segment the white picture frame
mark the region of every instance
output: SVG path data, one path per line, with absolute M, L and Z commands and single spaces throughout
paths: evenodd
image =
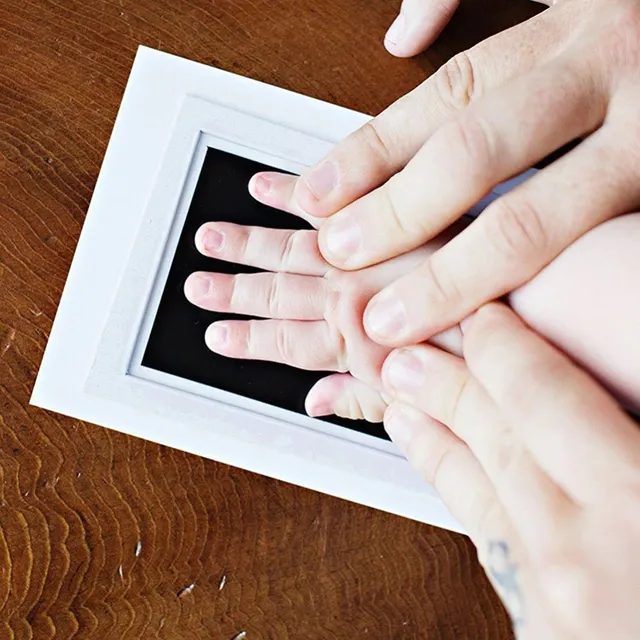
M 368 116 L 147 48 L 139 48 L 30 402 L 34 405 L 152 441 L 409 518 L 453 530 L 461 530 L 431 487 L 417 476 L 390 442 L 143 367 L 142 354 L 177 240 L 207 148 L 212 147 L 296 173 L 320 159 L 337 142 L 367 121 Z

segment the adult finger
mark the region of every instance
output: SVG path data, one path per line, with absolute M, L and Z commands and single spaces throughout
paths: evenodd
M 357 269 L 374 264 L 409 250 L 435 236 L 467 211 L 496 185 L 531 166 L 557 148 L 600 125 L 606 112 L 606 94 L 598 77 L 588 72 L 582 60 L 554 60 L 491 92 L 449 123 L 442 126 L 425 144 L 404 169 L 379 188 L 338 212 L 320 228 L 318 240 L 322 254 L 328 262 L 341 269 Z
M 307 370 L 347 372 L 345 345 L 339 334 L 332 331 L 327 323 L 322 321 L 268 320 L 249 320 L 247 321 L 222 321 L 211 324 L 205 334 L 205 341 L 209 349 L 221 355 L 233 358 L 272 361 Z
M 403 402 L 411 404 L 448 427 L 466 444 L 479 462 L 491 482 L 515 529 L 526 546 L 533 549 L 547 548 L 554 540 L 559 528 L 574 511 L 574 506 L 564 493 L 544 472 L 537 464 L 509 423 L 503 419 L 495 405 L 478 382 L 472 377 L 465 363 L 462 359 L 428 345 L 419 345 L 391 352 L 384 365 L 382 379 L 386 392 Z
M 408 405 L 397 402 L 390 404 L 385 415 L 385 426 L 391 438 L 405 454 L 412 465 L 426 480 L 432 484 L 453 516 L 459 521 L 478 549 L 478 557 L 490 580 L 511 615 L 516 630 L 522 624 L 525 605 L 522 595 L 526 591 L 531 594 L 531 575 L 525 575 L 524 567 L 526 556 L 523 544 L 491 481 L 469 447 L 448 428 L 436 420 Z
M 488 477 L 467 445 L 442 423 L 409 405 L 396 401 L 389 405 L 384 417 L 385 428 L 392 440 L 407 458 L 413 467 L 438 493 L 447 507 L 479 548 L 486 544 L 488 539 L 509 537 L 511 526 Z
M 523 74 L 550 59 L 563 45 L 566 35 L 566 21 L 557 16 L 551 19 L 544 12 L 528 21 L 494 36 L 451 59 L 421 85 L 403 97 L 341 142 L 322 160 L 303 174 L 295 183 L 293 197 L 302 210 L 319 217 L 326 217 L 374 189 L 400 170 L 440 126 L 493 88 L 500 86 L 516 75 Z
M 203 255 L 225 261 L 254 267 L 270 271 L 284 271 L 303 275 L 322 276 L 328 271 L 329 266 L 319 252 L 317 241 L 317 232 L 309 230 L 286 230 L 240 225 L 223 222 L 209 222 L 200 227 L 195 238 L 196 246 Z
M 613 487 L 637 481 L 637 470 L 640 465 L 640 431 L 605 391 L 563 355 L 525 326 L 513 312 L 498 303 L 485 306 L 477 312 L 465 327 L 464 354 L 470 370 L 543 469 L 579 501 L 589 502 L 599 499 L 607 499 Z
M 403 0 L 400 12 L 386 33 L 384 44 L 389 52 L 399 57 L 410 57 L 419 53 L 429 46 L 437 37 L 450 20 L 459 5 L 460 0 Z
M 319 380 L 309 392 L 305 401 L 305 409 L 309 416 L 314 417 L 333 415 L 355 420 L 364 420 L 374 423 L 382 422 L 387 405 L 380 392 L 349 374 L 333 374 Z
M 193 304 L 210 311 L 278 319 L 305 320 L 321 320 L 324 316 L 328 298 L 327 282 L 321 278 L 283 273 L 230 274 L 199 272 L 189 275 L 184 288 L 186 297 Z
M 632 209 L 640 199 L 638 162 L 623 164 L 611 160 L 623 154 L 629 156 L 624 147 L 624 132 L 606 124 L 574 150 L 491 204 L 480 217 L 415 270 L 387 287 L 370 301 L 365 314 L 365 327 L 370 337 L 381 344 L 393 346 L 419 342 L 457 322 L 487 301 L 497 298 L 528 281 L 576 239 L 603 221 Z

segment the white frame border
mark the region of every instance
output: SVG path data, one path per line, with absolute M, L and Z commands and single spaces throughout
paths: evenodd
M 170 210 L 172 221 L 193 184 L 187 178 L 203 135 L 216 137 L 216 146 L 244 156 L 297 172 L 321 158 L 330 146 L 367 120 L 367 116 L 142 47 L 138 54 L 89 211 L 32 398 L 34 404 L 150 440 L 393 513 L 458 531 L 459 527 L 436 495 L 384 441 L 310 418 L 290 419 L 295 414 L 246 399 L 227 404 L 224 392 L 215 400 L 200 393 L 168 387 L 141 377 L 145 372 L 130 360 L 149 296 L 135 299 L 135 294 L 151 286 L 171 240 L 170 229 L 157 223 Z M 137 242 L 133 245 L 134 229 L 139 229 Z

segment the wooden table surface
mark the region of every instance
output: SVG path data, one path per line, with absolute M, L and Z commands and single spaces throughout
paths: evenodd
M 399 4 L 392 0 L 0 0 L 0 639 L 49 638 L 311 639 L 510 639 L 509 622 L 475 560 L 474 549 L 466 538 L 29 407 L 28 400 L 136 49 L 140 43 L 368 113 L 375 113 L 416 85 L 455 52 L 537 11 L 527 0 L 467 1 L 434 48 L 415 60 L 396 60 L 380 44 Z

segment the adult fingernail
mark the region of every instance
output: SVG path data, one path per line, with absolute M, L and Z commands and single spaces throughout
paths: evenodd
M 209 295 L 211 284 L 208 278 L 200 275 L 194 274 L 188 278 L 185 284 L 185 293 L 188 299 L 193 300 L 198 300 L 206 297 Z
M 325 161 L 302 177 L 304 181 L 311 192 L 318 200 L 328 195 L 335 187 L 337 183 L 337 172 L 334 163 L 330 161 Z
M 336 257 L 342 259 L 346 259 L 354 255 L 360 250 L 362 243 L 362 233 L 360 227 L 355 221 L 348 220 L 343 220 L 331 221 L 325 224 L 325 246 L 331 257 Z
M 385 339 L 389 339 L 397 336 L 401 334 L 406 325 L 407 316 L 405 307 L 402 301 L 393 296 L 386 296 L 383 294 L 375 298 L 370 304 L 366 310 L 364 320 L 366 330 L 369 335 L 375 339 L 377 337 Z
M 252 184 L 252 190 L 254 193 L 254 195 L 263 197 L 267 196 L 271 193 L 273 185 L 271 180 L 267 177 L 259 174 L 253 177 Z
M 397 45 L 402 42 L 406 35 L 406 20 L 403 14 L 401 12 L 396 18 L 386 33 L 385 40 L 392 45 Z
M 227 345 L 229 333 L 228 327 L 223 323 L 215 323 L 210 325 L 205 334 L 205 341 L 207 345 L 211 350 L 216 351 L 222 349 Z
M 400 450 L 404 454 L 406 455 L 413 436 L 413 421 L 403 407 L 395 406 L 393 409 L 388 411 L 385 417 L 384 426 L 386 431 L 393 442 Z
M 220 250 L 223 246 L 225 238 L 224 239 L 224 234 L 216 230 L 210 230 L 212 229 L 206 231 L 203 237 L 203 244 L 206 251 L 212 252 L 216 252 Z
M 422 362 L 418 357 L 408 350 L 400 350 L 391 353 L 387 358 L 383 368 L 383 381 L 387 390 L 391 392 L 396 396 L 414 398 L 420 393 L 424 383 L 424 367 Z

